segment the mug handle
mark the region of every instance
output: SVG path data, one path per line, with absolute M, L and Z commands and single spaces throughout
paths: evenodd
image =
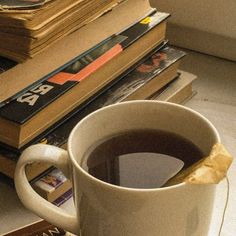
M 31 146 L 24 150 L 19 159 L 17 163 L 14 178 L 16 191 L 20 199 L 25 206 L 32 211 L 42 218 L 56 226 L 60 227 L 69 232 L 77 234 L 79 233 L 79 219 L 77 215 L 71 215 L 64 210 L 50 203 L 35 192 L 29 183 L 27 179 L 25 169 L 26 165 L 35 162 L 44 162 L 52 165 L 60 169 L 64 173 L 67 178 L 71 179 L 70 166 L 70 161 L 68 156 L 68 152 L 60 148 L 51 145 L 43 144 L 37 144 Z

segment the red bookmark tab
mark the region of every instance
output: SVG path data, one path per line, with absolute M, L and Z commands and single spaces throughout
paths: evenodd
M 118 54 L 123 51 L 122 45 L 118 44 L 116 45 L 106 52 L 101 56 L 92 62 L 84 68 L 80 70 L 77 74 L 72 74 L 64 72 L 60 72 L 48 79 L 49 82 L 62 85 L 63 84 L 68 81 L 75 81 L 80 82 L 94 72 L 103 65 L 109 61 Z
M 47 80 L 49 82 L 56 84 L 62 85 L 68 81 L 74 80 L 72 79 L 74 75 L 74 74 L 64 72 L 60 72 L 56 74 Z

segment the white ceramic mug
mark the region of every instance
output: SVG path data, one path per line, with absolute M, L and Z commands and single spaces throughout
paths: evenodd
M 15 184 L 18 195 L 25 206 L 46 220 L 71 232 L 83 236 L 200 236 L 207 235 L 212 213 L 215 191 L 215 185 L 192 185 L 183 183 L 168 187 L 152 189 L 135 189 L 116 186 L 97 179 L 81 168 L 81 160 L 89 146 L 106 137 L 124 131 L 143 128 L 165 130 L 179 134 L 195 143 L 207 156 L 213 145 L 220 140 L 218 132 L 208 120 L 198 113 L 188 108 L 167 102 L 147 101 L 132 101 L 109 106 L 98 110 L 87 116 L 77 124 L 71 133 L 68 142 L 68 151 L 50 145 L 38 144 L 27 148 L 23 153 L 18 162 L 15 174 Z M 76 215 L 72 215 L 46 201 L 34 192 L 27 180 L 24 167 L 31 162 L 46 162 L 56 166 L 62 170 L 66 176 L 72 180 L 73 186 L 73 193 L 76 211 Z

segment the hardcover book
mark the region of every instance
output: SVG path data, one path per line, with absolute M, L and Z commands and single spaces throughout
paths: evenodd
M 109 48 L 100 57 L 96 58 L 91 62 L 83 67 L 78 69 L 76 67 L 84 57 L 76 58 L 61 68 L 55 73 L 48 76 L 48 80 L 43 84 L 26 92 L 25 94 L 1 108 L 0 111 L 0 141 L 9 145 L 19 148 L 28 142 L 75 108 L 77 106 L 87 101 L 109 83 L 116 80 L 117 76 L 126 70 L 149 52 L 156 46 L 162 42 L 165 36 L 166 19 L 168 18 L 169 14 L 157 12 L 151 14 L 115 36 L 107 40 L 101 47 Z M 65 86 L 68 91 L 59 91 L 64 83 L 68 83 Z M 41 97 L 49 98 L 47 102 Z M 106 45 L 111 45 L 110 48 Z M 51 83 L 56 83 L 56 86 Z M 46 102 L 46 107 L 43 106 Z

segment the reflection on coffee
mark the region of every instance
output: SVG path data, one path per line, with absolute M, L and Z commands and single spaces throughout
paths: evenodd
M 158 130 L 152 130 L 145 129 L 141 130 L 134 130 L 121 133 L 112 136 L 98 142 L 91 147 L 83 158 L 81 167 L 93 176 L 103 181 L 116 185 L 133 188 L 154 188 L 159 187 L 162 185 L 171 177 L 179 171 L 182 167 L 182 162 L 185 169 L 203 157 L 203 154 L 201 150 L 189 140 L 179 135 L 169 132 Z

